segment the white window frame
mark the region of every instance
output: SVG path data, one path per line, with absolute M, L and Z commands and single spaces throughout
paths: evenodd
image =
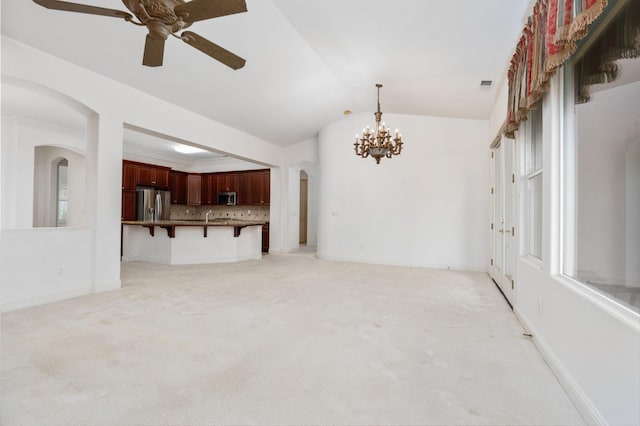
M 534 122 L 532 115 L 535 112 L 532 110 L 526 124 L 524 135 L 523 148 L 521 155 L 521 168 L 522 172 L 520 177 L 522 192 L 521 204 L 522 208 L 522 222 L 523 226 L 521 226 L 523 238 L 521 240 L 521 257 L 533 266 L 540 270 L 542 269 L 543 259 L 543 228 L 542 219 L 544 202 L 543 193 L 544 182 L 540 183 L 539 189 L 541 193 L 539 197 L 541 203 L 539 212 L 541 221 L 537 229 L 532 232 L 531 225 L 531 192 L 530 185 L 534 179 L 543 179 L 544 167 L 543 155 L 544 147 L 543 134 L 544 136 L 544 120 L 538 134 L 534 134 Z M 538 256 L 532 252 L 531 248 L 533 232 L 536 233 L 540 244 Z M 539 114 L 541 120 L 543 120 L 543 103 L 541 99 L 537 104 L 535 113 Z M 533 154 L 534 146 L 541 151 L 537 153 L 540 161 L 538 166 L 535 161 L 536 157 Z M 533 142 L 536 137 L 540 139 L 537 146 Z

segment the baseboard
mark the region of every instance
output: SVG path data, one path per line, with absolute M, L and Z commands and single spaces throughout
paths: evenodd
M 515 306 L 514 313 L 524 327 L 532 336 L 532 340 L 536 348 L 551 370 L 587 424 L 595 426 L 607 426 L 608 424 L 588 397 L 569 372 L 565 368 L 560 360 L 546 343 L 531 326 Z
M 92 293 L 92 289 L 88 287 L 86 288 L 78 289 L 44 296 L 7 303 L 0 305 L 0 312 L 3 313 L 49 303 L 86 295 Z
M 339 262 L 344 262 L 366 264 L 405 267 L 455 271 L 460 272 L 475 272 L 486 273 L 488 272 L 486 266 L 477 267 L 466 265 L 458 265 L 450 266 L 439 264 L 434 264 L 426 262 L 413 262 L 391 261 L 386 259 L 368 258 L 361 258 L 345 257 L 326 255 L 320 253 L 316 251 L 316 257 L 323 260 Z
M 120 289 L 122 286 L 120 279 L 115 282 L 95 284 L 93 293 L 98 293 L 115 290 Z

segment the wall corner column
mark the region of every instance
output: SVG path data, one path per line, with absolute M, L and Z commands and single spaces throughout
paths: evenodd
M 123 121 L 115 114 L 101 114 L 88 117 L 87 122 L 86 213 L 87 221 L 93 232 L 93 291 L 98 292 L 121 288 L 120 273 L 120 238 L 121 216 L 121 193 L 123 138 Z

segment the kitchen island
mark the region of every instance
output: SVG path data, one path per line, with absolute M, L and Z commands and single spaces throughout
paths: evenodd
M 122 262 L 139 261 L 174 265 L 235 262 L 262 258 L 262 226 L 267 222 L 218 218 L 209 221 L 195 220 L 130 221 L 122 221 L 123 233 Z

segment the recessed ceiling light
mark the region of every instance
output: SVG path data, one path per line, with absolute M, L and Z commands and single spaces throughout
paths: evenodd
M 180 153 L 189 154 L 197 153 L 206 152 L 205 150 L 195 147 L 186 145 L 178 145 L 174 147 L 174 150 Z

